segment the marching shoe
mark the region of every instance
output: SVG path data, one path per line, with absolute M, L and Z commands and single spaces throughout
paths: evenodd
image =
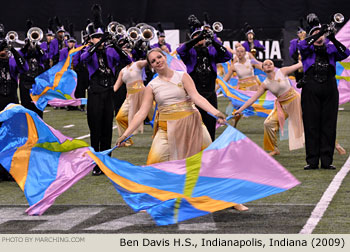
M 321 166 L 322 169 L 333 170 L 337 169 L 336 168 L 335 166 L 331 165 L 327 166 Z
M 99 176 L 103 174 L 103 173 L 98 166 L 96 166 L 93 168 L 92 175 L 93 176 Z
M 304 166 L 304 170 L 315 170 L 320 168 L 318 166 L 314 166 L 307 164 L 309 165 Z

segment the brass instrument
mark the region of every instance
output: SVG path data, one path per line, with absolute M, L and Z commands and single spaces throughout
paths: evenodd
M 107 31 L 110 33 L 111 33 L 112 36 L 115 36 L 116 34 L 117 29 L 116 28 L 119 23 L 114 21 L 112 22 L 110 22 L 107 27 Z
M 335 33 L 336 31 L 336 24 L 340 24 L 344 22 L 344 17 L 341 13 L 337 13 L 333 15 L 333 22 L 332 20 L 330 24 L 328 24 L 327 31 L 325 34 L 325 36 L 327 36 L 331 33 Z
M 140 23 L 136 25 L 137 26 L 135 27 L 140 29 L 144 26 L 148 24 L 145 23 Z
M 27 37 L 31 43 L 36 44 L 40 41 L 42 40 L 44 34 L 42 30 L 38 27 L 33 27 L 29 29 L 27 33 Z
M 124 25 L 120 24 L 119 23 L 116 27 L 116 35 L 120 36 L 124 36 L 126 33 L 126 29 Z
M 135 27 L 130 27 L 127 31 L 127 37 L 128 37 L 130 41 L 135 42 L 141 39 L 141 32 L 139 28 Z
M 334 22 L 339 23 L 339 24 L 344 22 L 344 16 L 340 13 L 336 13 L 336 15 L 335 13 L 333 17 L 334 21 Z
M 6 35 L 5 39 L 9 42 L 16 42 L 18 39 L 18 33 L 14 31 L 9 31 Z
M 217 21 L 218 22 L 214 22 L 212 26 L 213 31 L 215 31 L 217 33 L 222 31 L 223 29 L 223 25 L 222 23 Z
M 151 26 L 146 24 L 140 28 L 141 32 L 141 38 L 142 40 L 147 42 L 152 40 L 154 38 L 155 34 L 155 29 Z
M 250 51 L 251 54 L 255 57 L 256 57 L 256 54 L 257 52 L 255 48 L 252 48 Z

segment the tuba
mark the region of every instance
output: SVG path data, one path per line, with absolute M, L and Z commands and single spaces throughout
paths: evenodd
M 217 33 L 222 31 L 223 30 L 223 26 L 222 23 L 217 21 L 218 22 L 214 22 L 212 26 L 213 31 L 215 31 Z
M 43 37 L 43 33 L 42 29 L 41 29 L 38 27 L 33 27 L 29 29 L 27 33 L 27 37 L 31 43 L 36 44 L 40 41 L 41 41 Z

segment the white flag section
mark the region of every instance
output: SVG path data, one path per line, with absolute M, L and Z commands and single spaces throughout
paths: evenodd
M 165 30 L 165 40 L 167 44 L 168 42 L 171 46 L 172 51 L 175 51 L 179 45 L 180 43 L 180 31 L 178 30 Z M 152 45 L 158 42 L 158 39 L 156 35 L 155 36 L 150 42 L 150 45 Z

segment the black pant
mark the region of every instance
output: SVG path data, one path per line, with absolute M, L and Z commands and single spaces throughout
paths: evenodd
M 89 90 L 88 94 L 87 111 L 87 115 L 88 125 L 90 130 L 90 134 L 91 146 L 97 151 L 101 151 L 106 150 L 111 148 L 113 120 L 114 117 L 113 112 L 113 91 L 111 88 L 107 91 L 98 93 L 94 93 Z
M 338 113 L 339 95 L 336 82 L 334 76 L 330 76 L 325 83 L 320 83 L 316 81 L 311 76 L 307 75 L 306 83 L 302 90 L 301 97 L 301 101 L 305 134 L 306 160 L 307 164 L 314 166 L 318 166 L 320 159 L 321 161 L 321 166 L 326 167 L 332 164 L 336 138 L 337 117 Z
M 115 116 L 117 115 L 120 109 L 126 98 L 127 91 L 126 87 L 127 86 L 123 83 L 118 90 L 118 91 L 113 94 L 114 104 L 114 108 Z
M 83 66 L 77 69 L 76 68 L 77 78 L 77 84 L 75 92 L 75 98 L 85 98 L 86 96 L 86 90 L 89 84 L 89 73 L 86 67 Z M 86 105 L 81 105 L 81 108 L 84 108 L 85 106 Z
M 200 113 L 202 117 L 203 122 L 205 125 L 209 133 L 212 140 L 213 141 L 215 140 L 216 124 L 216 119 L 210 115 L 204 110 L 197 106 L 196 106 Z M 203 97 L 207 99 L 210 104 L 216 108 L 217 108 L 217 97 L 215 92 L 207 93 L 199 92 Z
M 32 100 L 30 96 L 30 90 L 25 87 L 23 82 L 20 82 L 19 88 L 20 90 L 20 95 L 21 105 L 26 108 L 35 112 L 42 118 L 43 118 L 43 111 L 39 110 L 35 105 Z M 33 82 L 32 84 L 34 84 Z

